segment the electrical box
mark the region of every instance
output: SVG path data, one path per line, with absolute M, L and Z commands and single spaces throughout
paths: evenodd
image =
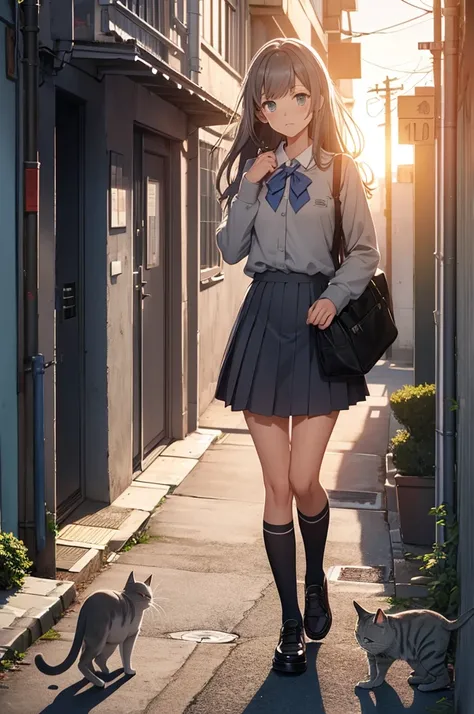
M 334 42 L 328 44 L 328 68 L 330 75 L 333 80 L 344 79 L 359 79 L 362 77 L 361 58 L 361 44 L 353 42 Z

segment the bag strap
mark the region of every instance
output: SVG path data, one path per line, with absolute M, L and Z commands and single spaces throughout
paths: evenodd
M 334 157 L 333 164 L 333 184 L 332 195 L 334 200 L 335 214 L 335 219 L 333 241 L 331 252 L 331 256 L 336 270 L 337 271 L 342 263 L 344 258 L 342 215 L 340 195 L 341 187 L 342 159 L 342 155 L 338 154 Z

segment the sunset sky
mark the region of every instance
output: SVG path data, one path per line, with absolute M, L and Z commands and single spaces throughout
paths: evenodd
M 433 86 L 433 81 L 431 52 L 418 50 L 418 42 L 432 41 L 433 37 L 433 15 L 429 13 L 407 25 L 394 28 L 383 34 L 374 34 L 354 40 L 362 42 L 362 79 L 354 81 L 354 93 L 356 100 L 354 115 L 366 137 L 366 149 L 364 157 L 378 177 L 384 175 L 384 106 L 382 101 L 373 99 L 374 95 L 366 92 L 377 83 L 381 84 L 387 75 L 398 80 L 394 86 L 404 85 L 403 94 L 414 94 L 414 86 Z M 358 0 L 359 11 L 352 14 L 352 32 L 371 32 L 420 16 L 424 10 L 431 8 L 431 0 L 409 0 L 412 6 L 400 0 Z M 393 131 L 393 157 L 394 165 L 412 162 L 412 147 L 399 145 L 397 139 L 398 124 L 396 112 L 396 99 L 392 103 Z

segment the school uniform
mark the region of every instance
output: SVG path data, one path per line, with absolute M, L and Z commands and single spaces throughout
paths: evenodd
M 324 171 L 317 167 L 312 156 L 312 147 L 308 147 L 297 159 L 289 160 L 281 143 L 276 151 L 278 169 L 267 182 L 254 184 L 248 181 L 244 173 L 239 190 L 217 232 L 217 242 L 226 263 L 235 264 L 247 257 L 244 273 L 253 279 L 241 306 L 224 354 L 215 395 L 234 410 L 284 417 L 302 415 L 312 416 L 328 414 L 335 410 L 344 410 L 366 398 L 368 391 L 365 378 L 328 382 L 320 371 L 314 331 L 320 328 L 306 324 L 308 309 L 318 298 L 330 298 L 339 313 L 351 300 L 359 297 L 376 271 L 380 258 L 374 225 L 359 172 L 353 160 L 346 156 L 343 163 L 340 195 L 347 257 L 336 273 L 331 256 L 334 227 L 334 202 L 332 197 L 333 163 Z M 325 162 L 331 159 L 330 155 L 322 155 Z

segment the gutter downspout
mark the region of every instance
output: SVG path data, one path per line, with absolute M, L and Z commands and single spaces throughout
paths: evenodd
M 444 14 L 445 20 L 444 65 L 443 160 L 443 253 L 444 257 L 442 358 L 443 378 L 442 389 L 443 405 L 443 455 L 442 459 L 443 469 L 442 497 L 444 504 L 454 513 L 455 509 L 456 427 L 456 413 L 454 409 L 456 394 L 456 250 L 457 228 L 457 129 L 458 81 L 459 5 L 459 0 L 445 0 Z
M 39 170 L 38 141 L 39 79 L 39 18 L 40 0 L 22 0 L 23 68 L 24 101 L 23 108 L 24 130 L 24 169 L 23 198 L 24 204 L 23 239 L 24 339 L 24 371 L 32 377 L 24 379 L 24 408 L 25 468 L 22 498 L 22 526 L 26 543 L 34 561 L 38 552 L 44 549 L 46 538 L 46 514 L 44 494 L 44 437 L 42 432 L 42 401 L 40 393 L 44 371 L 44 359 L 38 354 L 39 344 L 38 276 L 39 268 Z
M 434 81 L 435 85 L 435 127 L 436 149 L 436 189 L 435 252 L 435 309 L 434 313 L 435 333 L 436 429 L 435 443 L 436 483 L 436 507 L 442 505 L 444 501 L 443 436 L 443 355 L 442 349 L 443 329 L 443 255 L 442 251 L 443 243 L 443 181 L 442 90 L 442 0 L 433 0 L 433 15 L 434 43 L 432 47 Z M 444 541 L 443 528 L 437 525 L 436 530 L 436 542 Z
M 187 22 L 188 26 L 188 51 L 189 77 L 194 83 L 199 85 L 199 75 L 201 71 L 200 58 L 200 39 L 201 35 L 200 28 L 200 4 L 201 0 L 188 0 Z

